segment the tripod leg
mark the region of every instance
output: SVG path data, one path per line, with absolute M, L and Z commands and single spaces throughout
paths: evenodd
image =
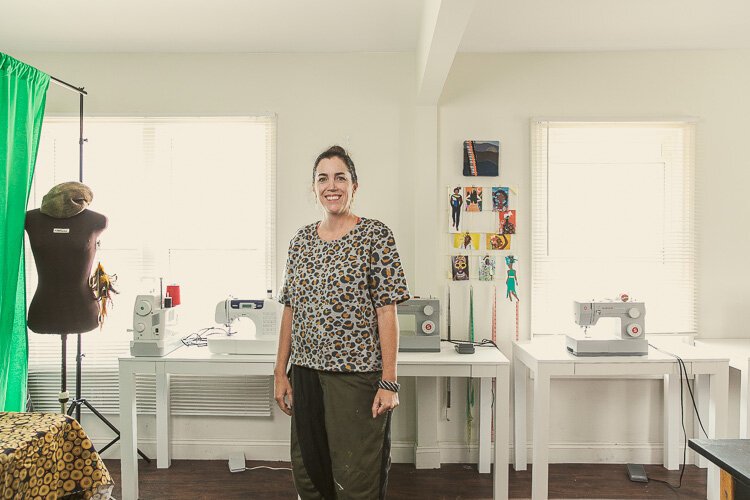
M 75 394 L 76 400 L 81 400 L 81 389 L 82 367 L 82 340 L 80 332 L 77 336 L 77 344 L 76 367 L 76 385 Z M 76 405 L 76 418 L 80 423 L 81 416 L 81 412 L 80 405 Z
M 120 430 L 116 427 L 103 415 L 90 403 L 84 398 L 76 401 L 76 402 L 80 408 L 80 405 L 84 405 L 102 421 L 106 425 L 114 432 L 117 434 L 117 437 L 100 450 L 100 453 L 102 453 L 113 444 L 120 439 Z M 140 456 L 149 463 L 151 462 L 151 459 L 138 449 L 137 451 Z
M 61 389 L 58 395 L 58 399 L 61 409 L 61 413 L 65 414 L 65 408 L 69 398 L 69 394 L 67 391 L 67 367 L 66 363 L 67 357 L 67 351 L 66 347 L 67 341 L 67 334 L 61 334 Z
M 79 406 L 84 405 L 93 413 L 114 432 L 119 436 L 121 432 L 103 415 L 90 403 L 84 398 L 79 400 Z

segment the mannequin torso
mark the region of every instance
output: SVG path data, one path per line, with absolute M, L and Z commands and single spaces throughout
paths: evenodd
M 61 334 L 89 332 L 97 327 L 99 310 L 92 290 L 88 284 L 98 238 L 107 226 L 107 220 L 105 216 L 87 209 L 71 217 L 65 218 L 56 218 L 46 215 L 35 209 L 27 212 L 25 226 L 35 260 L 39 279 L 37 289 L 31 302 L 28 314 L 28 328 L 37 333 Z

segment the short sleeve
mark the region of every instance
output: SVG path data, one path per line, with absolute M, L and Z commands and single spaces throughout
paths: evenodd
M 298 238 L 295 236 L 290 242 L 283 280 L 283 284 L 281 290 L 278 300 L 281 303 L 287 306 L 291 306 L 292 302 L 292 291 L 294 275 L 294 265 L 296 250 L 295 242 Z
M 410 295 L 392 231 L 387 226 L 380 224 L 373 229 L 370 254 L 370 273 L 368 279 L 369 292 L 375 308 L 403 302 L 409 299 Z

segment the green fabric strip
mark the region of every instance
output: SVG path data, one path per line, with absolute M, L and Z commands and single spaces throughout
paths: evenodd
M 24 230 L 25 214 L 35 165 L 50 76 L 5 54 L 0 52 L 0 132 L 0 155 L 0 411 L 21 411 L 25 409 L 28 360 L 26 317 Z

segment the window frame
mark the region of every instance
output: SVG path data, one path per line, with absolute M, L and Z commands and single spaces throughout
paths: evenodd
M 531 260 L 530 321 L 529 334 L 532 339 L 536 335 L 548 335 L 556 332 L 542 331 L 537 316 L 547 311 L 548 300 L 540 299 L 540 290 L 545 288 L 543 281 L 550 274 L 540 271 L 540 261 L 545 258 L 550 259 L 549 252 L 549 186 L 550 150 L 549 131 L 551 126 L 583 126 L 588 125 L 644 127 L 664 126 L 681 128 L 684 142 L 681 184 L 673 183 L 684 191 L 686 202 L 681 218 L 685 227 L 684 233 L 688 256 L 689 280 L 692 285 L 692 293 L 689 301 L 691 326 L 684 331 L 659 332 L 654 334 L 697 335 L 698 294 L 695 181 L 696 125 L 698 120 L 692 117 L 655 119 L 597 119 L 583 118 L 579 119 L 534 117 L 530 123 L 531 222 Z M 650 333 L 647 325 L 646 332 Z
M 173 413 L 183 415 L 266 416 L 271 414 L 273 391 L 270 377 L 223 377 L 215 384 L 196 384 L 195 377 L 172 377 Z M 158 123 L 183 124 L 193 122 L 202 124 L 218 122 L 255 122 L 265 127 L 265 217 L 265 289 L 278 290 L 278 277 L 276 273 L 276 233 L 277 117 L 274 113 L 243 116 L 183 117 L 99 116 L 85 119 L 84 126 L 84 138 L 87 126 L 94 122 L 126 123 L 131 122 L 143 124 Z M 90 399 L 100 412 L 107 414 L 119 414 L 119 392 L 117 384 L 117 357 L 129 355 L 130 334 L 119 337 L 97 335 L 97 331 L 81 335 L 83 352 L 90 354 L 83 360 L 82 395 Z M 29 388 L 42 394 L 43 401 L 33 400 L 35 410 L 58 411 L 57 395 L 60 385 L 60 335 L 40 335 L 29 331 L 31 348 L 39 350 L 29 368 Z M 153 414 L 155 410 L 155 384 L 152 376 L 139 375 L 136 380 L 139 397 L 139 413 Z M 68 336 L 67 360 L 68 370 L 67 385 L 72 397 L 75 384 L 75 334 Z M 45 115 L 45 121 L 78 124 L 78 115 Z M 78 180 L 78 156 L 75 156 L 75 179 L 68 178 L 73 174 L 72 168 L 66 168 L 62 178 L 52 175 L 53 185 L 69 180 Z M 132 315 L 132 305 L 121 302 L 116 305 L 127 317 Z M 27 274 L 37 272 L 31 258 L 27 256 Z M 27 308 L 35 291 L 35 285 L 27 289 Z M 83 183 L 86 183 L 87 159 L 84 155 Z M 221 401 L 232 402 L 225 405 L 217 403 L 215 395 L 222 395 Z M 41 203 L 42 192 L 36 192 L 37 204 Z M 25 249 L 31 256 L 27 238 Z M 123 250 L 110 246 L 111 251 Z M 92 341 L 98 342 L 92 350 Z M 55 337 L 53 341 L 42 337 Z M 33 182 L 32 191 L 38 186 Z

